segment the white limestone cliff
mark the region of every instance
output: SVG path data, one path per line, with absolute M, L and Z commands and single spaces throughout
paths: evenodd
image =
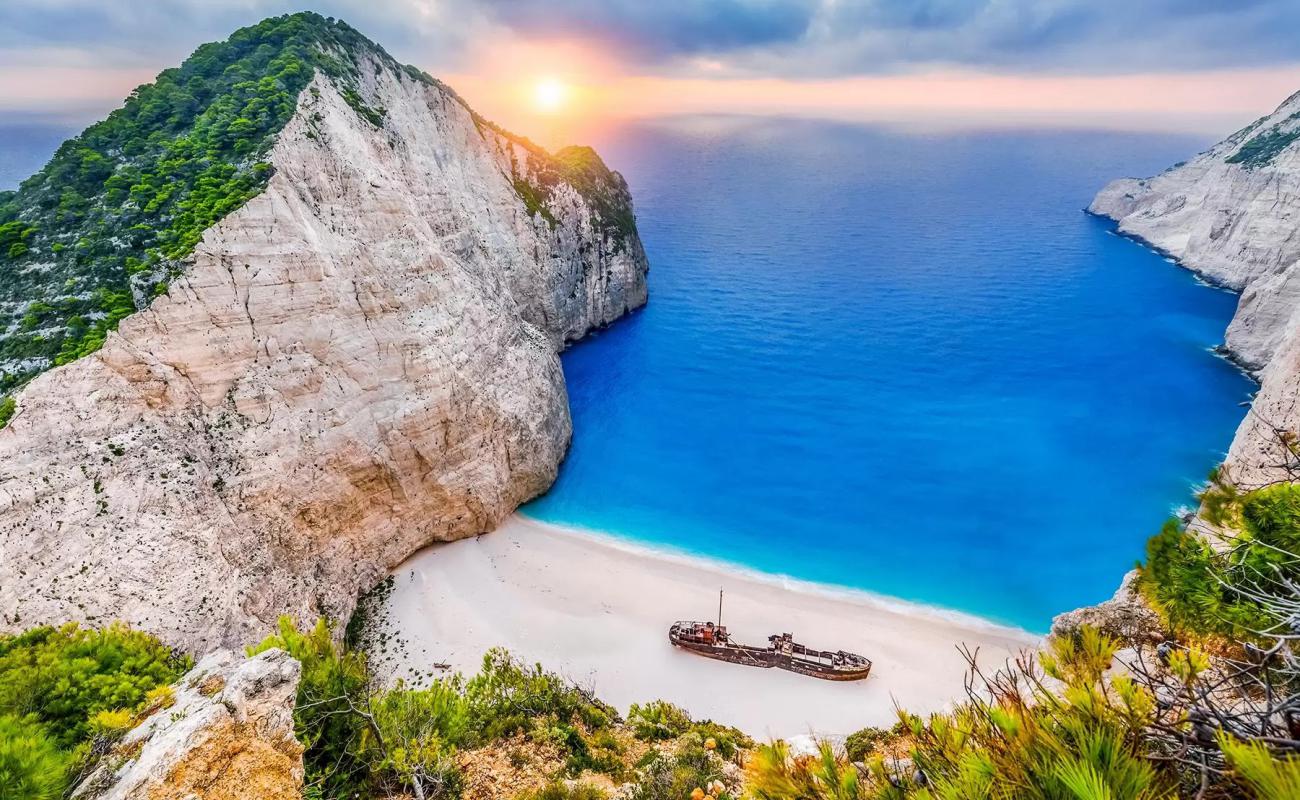
M 1258 486 L 1280 477 L 1275 465 L 1283 461 L 1273 429 L 1300 430 L 1300 256 L 1300 93 L 1290 97 L 1273 113 L 1186 162 L 1148 179 L 1121 179 L 1108 184 L 1091 203 L 1090 212 L 1117 220 L 1119 231 L 1159 249 L 1208 280 L 1241 292 L 1238 309 L 1226 333 L 1226 347 L 1231 356 L 1256 376 L 1261 385 L 1251 411 L 1238 430 L 1225 461 L 1231 478 L 1243 487 Z
M 227 650 L 216 651 L 202 660 L 173 687 L 170 702 L 161 704 L 111 748 L 92 771 L 73 789 L 73 800 L 275 800 L 300 797 L 304 776 L 303 747 L 295 738 L 293 713 L 301 670 L 300 664 L 281 649 L 271 649 L 246 660 Z
M 556 178 L 543 154 L 478 119 L 450 90 L 368 58 L 358 79 L 365 103 L 384 112 L 381 126 L 365 119 L 330 78 L 317 74 L 268 158 L 276 170 L 265 191 L 207 231 L 184 272 L 152 306 L 125 319 L 99 352 L 39 376 L 19 395 L 17 413 L 0 434 L 0 630 L 77 619 L 95 624 L 120 619 L 197 653 L 258 639 L 279 615 L 347 617 L 358 595 L 419 547 L 484 532 L 552 483 L 572 430 L 558 352 L 565 344 L 645 303 L 647 262 L 637 236 L 610 231 L 598 199 Z M 598 190 L 631 208 L 625 183 L 599 166 Z M 518 182 L 549 181 L 544 208 L 528 209 Z

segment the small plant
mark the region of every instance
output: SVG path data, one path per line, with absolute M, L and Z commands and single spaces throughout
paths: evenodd
M 517 800 L 606 800 L 607 794 L 597 787 L 581 782 L 553 782 L 540 789 L 527 792 L 517 796 Z
M 114 741 L 122 737 L 136 725 L 136 715 L 125 709 L 98 711 L 88 720 L 88 728 L 92 736 L 110 741 Z
M 651 741 L 673 739 L 683 734 L 691 728 L 693 721 L 687 712 L 672 704 L 660 699 L 643 705 L 633 704 L 629 710 L 627 721 L 637 739 Z
M 718 790 L 707 794 L 717 800 L 733 800 L 734 795 L 727 787 L 723 760 L 714 749 L 706 747 L 707 740 L 696 733 L 692 732 L 683 736 L 674 750 L 670 752 L 652 751 L 639 763 L 633 788 L 627 796 L 628 800 L 662 800 L 668 798 L 693 798 L 696 790 L 700 792 L 698 799 L 706 796 L 706 789 Z
M 880 747 L 897 740 L 906 733 L 905 725 L 900 722 L 888 729 L 876 727 L 868 727 L 851 734 L 845 739 L 844 746 L 845 754 L 850 762 L 863 762 L 866 757 Z

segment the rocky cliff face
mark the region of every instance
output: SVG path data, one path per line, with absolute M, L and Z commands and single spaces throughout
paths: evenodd
M 246 660 L 228 651 L 218 651 L 205 658 L 174 687 L 174 702 L 154 712 L 124 737 L 73 792 L 73 800 L 265 800 L 300 797 L 304 775 L 301 744 L 295 739 L 293 711 L 301 666 L 284 651 L 272 649 Z
M 1273 431 L 1300 429 L 1300 269 L 1300 96 L 1294 94 L 1275 111 L 1189 161 L 1152 178 L 1115 180 L 1099 193 L 1088 210 L 1117 220 L 1120 231 L 1162 250 L 1211 281 L 1242 292 L 1239 307 L 1227 331 L 1226 346 L 1233 357 L 1258 377 L 1261 387 L 1251 411 L 1237 432 L 1226 461 L 1231 478 L 1244 487 L 1258 486 L 1280 476 L 1274 466 L 1284 461 Z
M 362 53 L 354 88 L 318 72 L 267 159 L 275 171 L 265 191 L 209 229 L 167 294 L 123 321 L 98 353 L 39 375 L 17 398 L 17 413 L 0 434 L 0 608 L 6 628 L 74 619 L 100 623 L 119 618 L 196 652 L 255 639 L 279 614 L 348 616 L 357 594 L 426 543 L 488 532 L 518 505 L 550 486 L 571 434 L 559 352 L 563 345 L 645 303 L 647 262 L 636 234 L 626 185 L 589 150 L 573 148 L 552 157 L 486 123 L 443 85 Z

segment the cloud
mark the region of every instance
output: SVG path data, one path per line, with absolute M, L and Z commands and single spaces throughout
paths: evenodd
M 1293 0 L 666 0 L 325 0 L 311 4 L 315 11 L 344 18 L 402 58 L 436 72 L 463 69 L 468 53 L 484 41 L 558 39 L 593 41 L 647 74 L 689 75 L 707 62 L 712 73 L 752 77 L 830 77 L 898 73 L 944 65 L 990 71 L 1096 74 L 1269 66 L 1300 61 L 1300 2 Z M 268 16 L 301 9 L 293 0 L 159 0 L 128 2 L 113 0 L 4 0 L 0 7 L 0 64 L 14 61 L 14 54 L 82 52 L 85 60 L 113 68 L 175 64 L 199 43 L 225 37 L 232 29 Z

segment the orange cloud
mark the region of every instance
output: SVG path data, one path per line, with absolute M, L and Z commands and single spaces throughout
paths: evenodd
M 1115 76 L 1065 77 L 987 74 L 940 69 L 916 74 L 815 80 L 678 78 L 620 74 L 617 70 L 571 68 L 562 74 L 575 92 L 565 120 L 543 120 L 525 99 L 538 74 L 527 67 L 537 61 L 520 63 L 514 71 L 446 76 L 446 80 L 483 114 L 519 131 L 535 131 L 543 142 L 551 135 L 579 134 L 585 126 L 614 119 L 681 114 L 771 114 L 937 126 L 1083 125 L 1107 128 L 1194 131 L 1219 134 L 1270 111 L 1300 85 L 1300 64 L 1281 68 Z

